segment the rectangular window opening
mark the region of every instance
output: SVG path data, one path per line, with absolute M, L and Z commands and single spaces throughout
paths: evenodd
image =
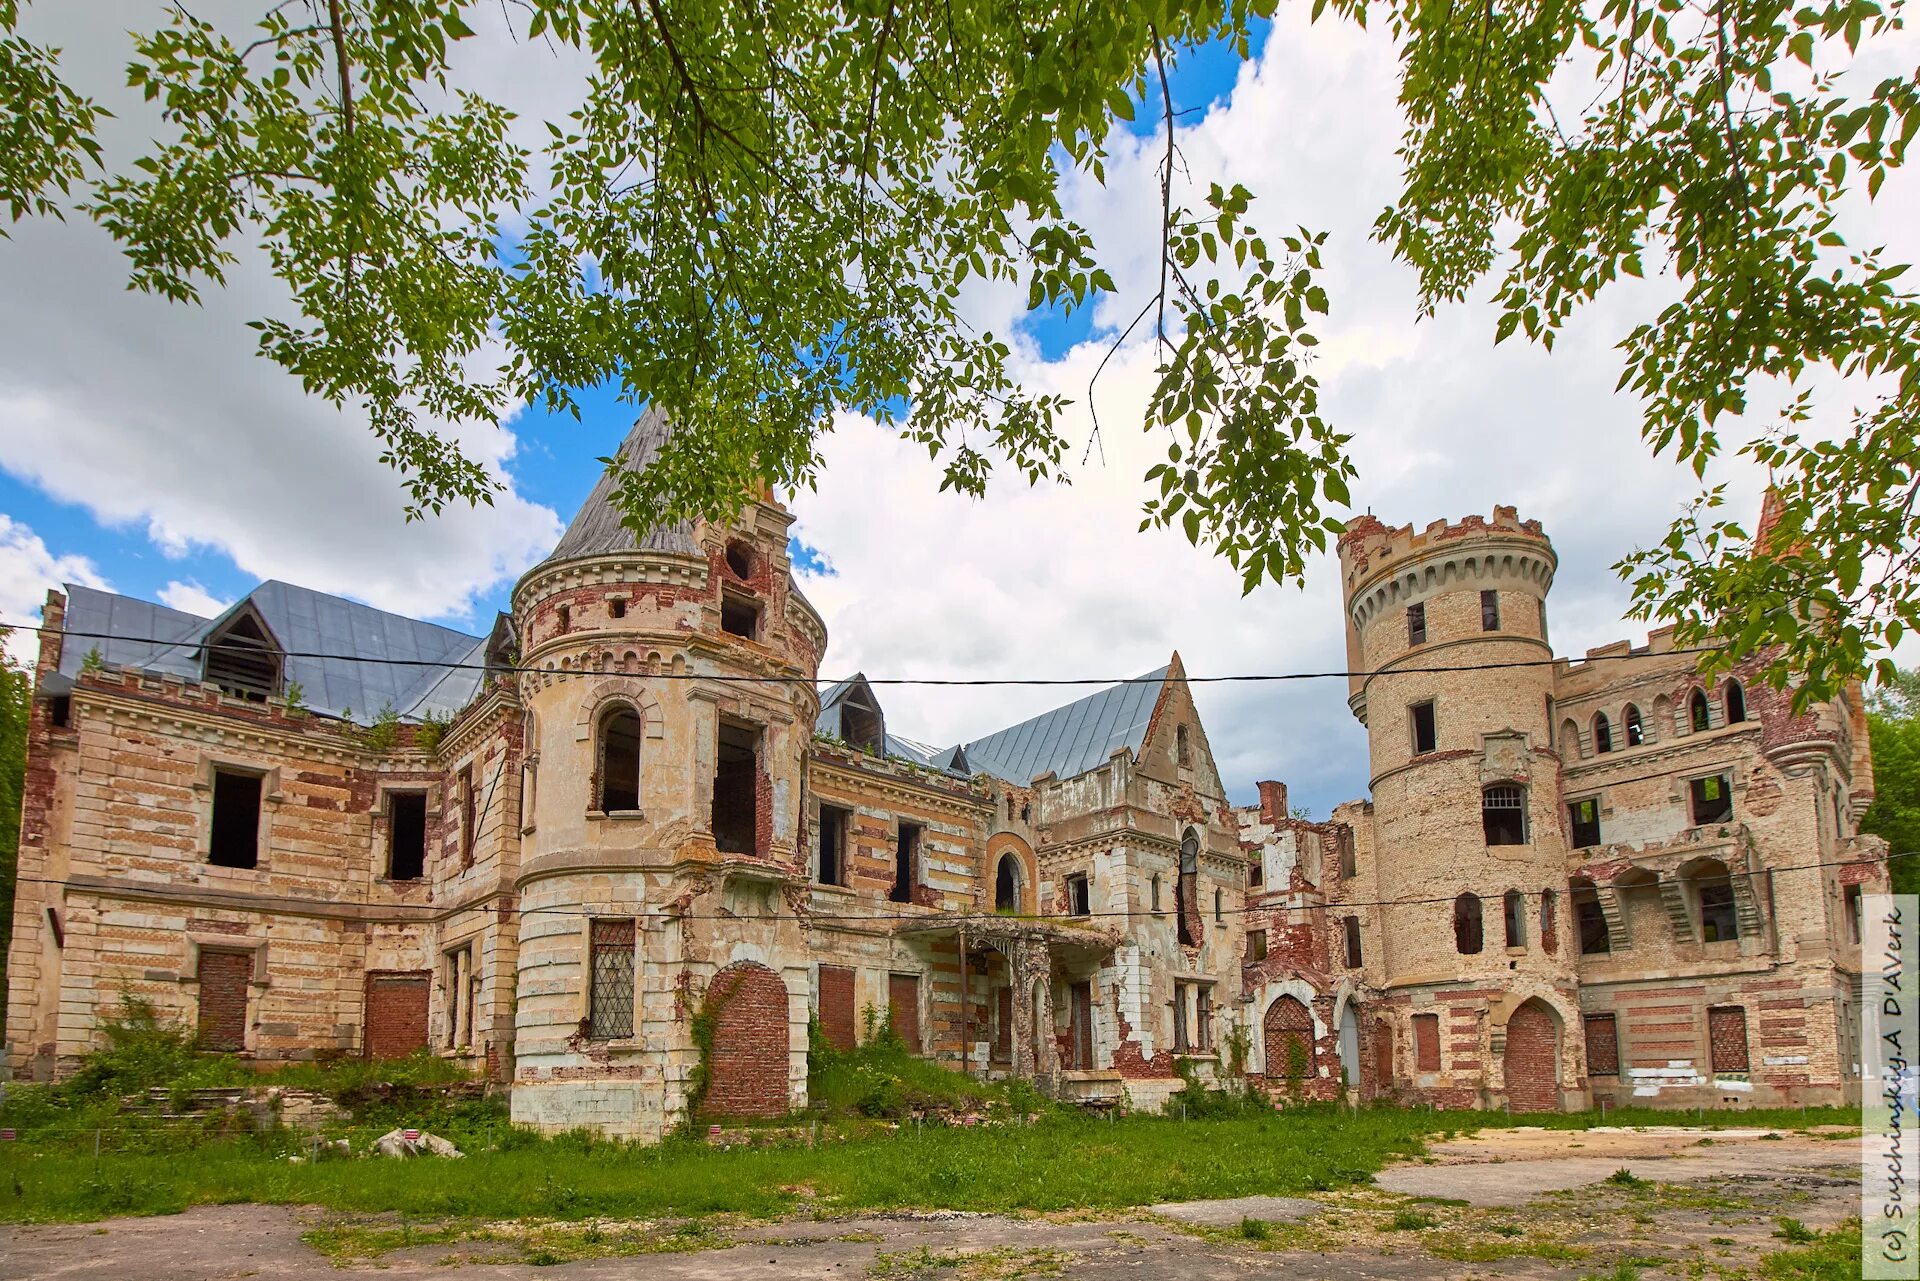
M 387 812 L 389 843 L 388 879 L 407 882 L 423 876 L 426 850 L 426 818 L 427 798 L 425 792 L 389 792 L 387 798 Z
M 1425 644 L 1427 637 L 1427 629 L 1424 602 L 1407 606 L 1407 622 L 1408 644 L 1413 645 Z
M 1091 914 L 1089 878 L 1084 874 L 1071 874 L 1066 879 L 1069 903 L 1069 915 L 1084 916 Z
M 461 767 L 458 777 L 458 787 L 461 798 L 461 822 L 460 843 L 462 868 L 471 867 L 474 861 L 477 834 L 478 810 L 473 767 L 469 764 Z
M 919 879 L 920 846 L 924 829 L 918 824 L 899 821 L 896 841 L 894 879 L 889 892 L 890 901 L 910 904 L 913 900 L 913 890 Z
M 722 595 L 721 610 L 721 625 L 723 632 L 751 640 L 759 640 L 761 612 L 759 605 L 747 598 L 726 590 Z
M 1691 780 L 1689 784 L 1693 825 L 1697 826 L 1730 821 L 1733 815 L 1730 779 L 1726 774 Z
M 1572 843 L 1575 848 L 1587 848 L 1602 844 L 1597 798 L 1585 798 L 1569 803 L 1569 813 Z
M 606 1040 L 632 1037 L 634 1021 L 635 927 L 632 919 L 597 919 L 590 922 L 590 981 L 588 1031 L 590 1039 Z
M 731 721 L 722 721 L 719 730 L 712 799 L 711 826 L 717 850 L 721 853 L 756 854 L 763 850 L 759 800 L 761 732 L 758 727 Z
M 1481 624 L 1483 631 L 1497 631 L 1500 627 L 1499 595 L 1495 590 L 1483 590 L 1480 594 Z
M 445 997 L 445 1047 L 451 1049 L 471 1045 L 473 1038 L 473 1017 L 478 991 L 478 982 L 474 966 L 474 945 L 470 942 L 445 953 L 443 961 L 443 981 Z
M 1343 921 L 1343 936 L 1346 965 L 1350 968 L 1361 968 L 1363 961 L 1361 926 L 1358 917 L 1348 916 Z
M 261 774 L 216 768 L 213 773 L 212 804 L 208 861 L 211 865 L 241 869 L 257 868 L 263 780 Z
M 1247 934 L 1247 947 L 1249 962 L 1258 962 L 1265 959 L 1267 955 L 1267 934 L 1265 930 L 1250 930 Z
M 1437 728 L 1435 703 L 1430 700 L 1410 706 L 1409 710 L 1411 718 L 1413 750 L 1416 755 L 1434 752 L 1437 746 Z
M 1490 846 L 1528 844 L 1524 790 L 1516 785 L 1493 785 L 1484 789 L 1482 811 L 1485 843 Z
M 625 599 L 620 597 L 609 598 L 609 612 L 612 619 L 619 620 L 625 618 L 627 610 L 627 603 Z
M 817 840 L 817 878 L 820 883 L 843 886 L 846 882 L 846 840 L 852 816 L 850 811 L 823 803 L 820 807 Z

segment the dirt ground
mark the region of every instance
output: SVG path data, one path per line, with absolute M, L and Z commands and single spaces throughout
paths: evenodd
M 1198 1202 L 1101 1215 L 1010 1217 L 949 1213 L 686 1223 L 416 1224 L 295 1207 L 210 1206 L 167 1217 L 9 1229 L 0 1238 L 0 1279 L 57 1278 L 67 1281 L 224 1281 L 246 1277 L 315 1279 L 375 1269 L 390 1277 L 478 1277 L 483 1281 L 718 1278 L 728 1281 L 876 1278 L 999 1281 L 1017 1277 L 1126 1278 L 1447 1278 L 1485 1277 L 1578 1278 L 1609 1274 L 1626 1261 L 1646 1279 L 1733 1275 L 1784 1244 L 1775 1234 L 1783 1216 L 1821 1230 L 1858 1211 L 1858 1144 L 1845 1138 L 1675 1129 L 1570 1131 L 1499 1130 L 1437 1144 L 1428 1158 L 1382 1172 L 1375 1186 L 1312 1197 Z

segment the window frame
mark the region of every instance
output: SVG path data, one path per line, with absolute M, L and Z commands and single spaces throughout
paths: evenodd
M 1437 699 L 1430 698 L 1408 705 L 1409 727 L 1412 755 L 1416 757 L 1433 753 L 1438 750 L 1437 709 Z M 1423 745 L 1422 726 L 1423 712 L 1426 732 Z
M 1525 847 L 1531 845 L 1531 833 L 1528 818 L 1528 789 L 1520 783 L 1508 781 L 1486 784 L 1482 789 L 1483 836 L 1488 847 Z M 1496 830 L 1489 821 L 1490 815 L 1509 813 L 1517 814 L 1517 840 L 1496 839 Z M 1495 804 L 1496 794 L 1512 793 L 1514 804 Z
M 216 762 L 211 765 L 208 777 L 209 797 L 207 812 L 207 846 L 205 865 L 233 870 L 257 871 L 262 867 L 266 830 L 266 808 L 270 771 Z M 225 841 L 220 833 L 231 825 L 222 821 L 222 814 L 244 802 L 232 801 L 222 805 L 222 779 L 249 781 L 253 793 L 250 837 L 245 844 L 248 855 L 245 862 L 227 861 L 220 858 Z
M 430 810 L 430 797 L 426 788 L 394 787 L 383 789 L 382 808 L 386 826 L 387 855 L 384 879 L 397 883 L 409 884 L 425 878 L 429 852 L 428 817 Z M 417 800 L 420 806 L 419 869 L 413 876 L 396 875 L 397 855 L 396 835 L 398 827 L 395 803 L 403 799 L 410 801 Z
M 1407 642 L 1410 647 L 1426 644 L 1428 638 L 1428 631 L 1425 607 L 1425 602 L 1416 602 L 1406 607 Z
M 615 1041 L 632 1039 L 638 1019 L 638 991 L 637 924 L 632 917 L 591 917 L 588 922 L 587 1011 L 582 1021 L 582 1030 L 589 1041 Z M 602 1027 L 600 1022 L 599 995 L 602 987 L 600 959 L 604 954 L 610 958 L 625 955 L 627 998 L 625 1027 Z M 624 927 L 625 941 L 616 936 L 622 932 L 618 927 Z
M 1567 802 L 1570 846 L 1575 849 L 1594 848 L 1605 844 L 1602 826 L 1600 797 L 1592 796 L 1570 798 Z M 1590 817 L 1584 820 L 1579 816 L 1582 808 L 1590 809 Z M 1589 833 L 1592 839 L 1582 839 Z M 1590 833 L 1583 830 L 1590 827 Z
M 1481 589 L 1480 594 L 1481 622 L 1481 632 L 1496 632 L 1501 630 L 1499 592 L 1495 589 Z
M 1731 771 L 1720 771 L 1687 778 L 1689 825 L 1697 827 L 1733 822 L 1735 818 L 1733 799 L 1733 776 Z M 1725 811 L 1709 810 L 1708 814 L 1718 814 L 1718 817 L 1703 817 L 1703 808 L 1713 799 L 1707 796 L 1707 788 L 1716 784 L 1724 794 L 1718 801 Z

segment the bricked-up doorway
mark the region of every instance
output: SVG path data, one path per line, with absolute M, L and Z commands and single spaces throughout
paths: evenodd
M 1712 1007 L 1708 1012 L 1710 1065 L 1713 1073 L 1748 1073 L 1750 1068 L 1746 1015 L 1744 1006 Z
M 1526 1001 L 1509 1016 L 1503 1060 L 1509 1108 L 1512 1112 L 1542 1112 L 1559 1110 L 1557 1082 L 1558 1048 L 1558 1023 L 1551 1009 L 1537 998 Z
M 889 1017 L 891 1029 L 898 1034 L 909 1050 L 916 1055 L 922 1053 L 919 1004 L 919 978 L 916 974 L 889 974 Z
M 720 722 L 712 806 L 712 830 L 719 853 L 757 854 L 763 850 L 759 800 L 760 758 L 762 735 L 759 727 L 729 720 Z
M 790 1108 L 788 1081 L 790 1034 L 787 990 L 777 974 L 754 962 L 741 962 L 720 971 L 709 986 L 707 1007 L 713 1016 L 709 1087 L 702 1109 L 708 1115 L 734 1117 L 772 1117 L 784 1115 Z
M 429 1039 L 429 1006 L 431 974 L 426 971 L 368 974 L 366 982 L 365 1056 L 372 1059 L 402 1058 L 426 1047 Z
M 199 997 L 197 1032 L 201 1049 L 236 1053 L 245 1049 L 249 987 L 255 958 L 251 951 L 229 951 L 203 948 L 199 954 L 197 970 Z
M 1307 1006 L 1295 997 L 1282 995 L 1269 1006 L 1264 1019 L 1265 1075 L 1270 1079 L 1312 1079 L 1315 1075 L 1314 1031 L 1312 1015 Z
M 823 965 L 819 969 L 819 1015 L 822 1032 L 830 1043 L 843 1052 L 857 1048 L 855 974 L 853 968 Z

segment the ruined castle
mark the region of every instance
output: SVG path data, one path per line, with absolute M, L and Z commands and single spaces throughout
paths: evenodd
M 1553 662 L 1545 614 L 1556 558 L 1541 528 L 1508 510 L 1416 532 L 1358 519 L 1341 540 L 1353 711 L 1369 729 L 1372 795 L 1319 824 L 1292 817 L 1276 782 L 1248 809 L 1229 804 L 1179 663 L 944 749 L 900 735 L 863 677 L 819 685 L 827 629 L 793 580 L 785 509 L 758 501 L 732 525 L 624 526 L 607 476 L 483 638 L 271 581 L 213 620 L 80 586 L 48 595 L 33 707 L 5 1032 L 11 1074 L 45 1080 L 73 1067 L 129 996 L 196 1026 L 205 1045 L 260 1061 L 431 1050 L 509 1084 L 516 1121 L 652 1138 L 689 1115 L 775 1117 L 805 1106 L 810 1028 L 846 1047 L 888 1025 L 915 1051 L 975 1075 L 1029 1077 L 1063 1098 L 1156 1107 L 1189 1076 L 1245 1079 L 1278 1095 L 1561 1110 L 1608 1097 L 1681 1106 L 1855 1099 L 1862 893 L 1886 887 L 1885 846 L 1853 829 L 1873 790 L 1859 691 L 1803 711 L 1740 672 L 1707 687 L 1664 636 Z M 623 466 L 645 467 L 666 429 L 649 414 L 622 448 Z

